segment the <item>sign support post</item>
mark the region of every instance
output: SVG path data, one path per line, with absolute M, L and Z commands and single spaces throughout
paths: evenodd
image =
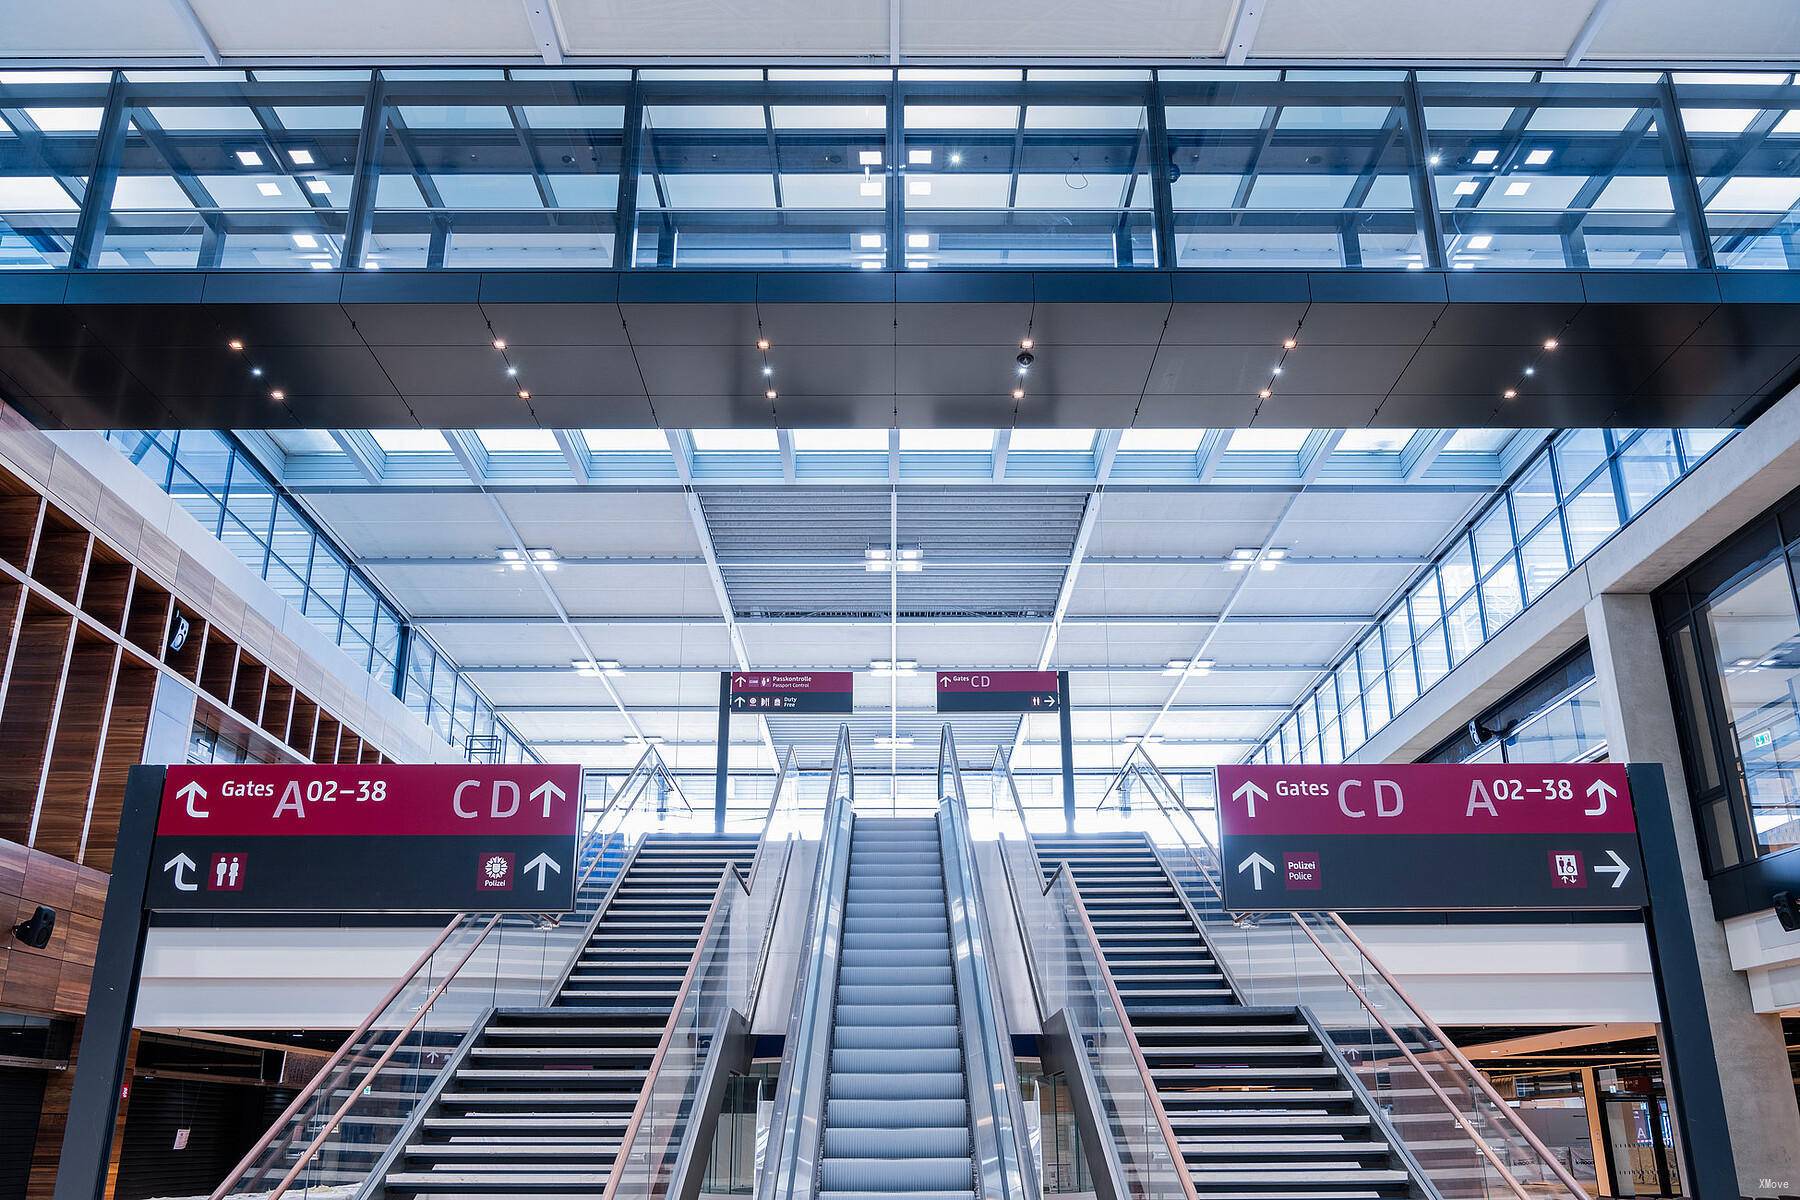
M 1073 751 L 1072 720 L 1068 671 L 1058 671 L 1057 676 L 1057 690 L 1059 701 L 1059 731 L 1065 824 L 1066 833 L 1074 833 L 1077 804 L 1075 788 L 1075 767 Z
M 721 673 L 720 680 L 716 758 L 715 802 L 715 834 L 722 834 L 725 828 L 728 793 L 729 754 L 730 750 L 732 675 Z
M 129 770 L 111 879 L 108 888 L 73 1083 L 69 1113 L 54 1186 L 53 1200 L 102 1200 L 122 1088 L 145 946 L 147 891 L 154 864 L 153 845 L 166 771 L 162 766 L 133 765 Z
M 1681 1152 L 1685 1190 L 1696 1196 L 1731 1196 L 1740 1191 L 1727 1123 L 1715 1047 L 1705 1000 L 1685 880 L 1678 852 L 1663 767 L 1658 763 L 1628 764 L 1628 777 L 1636 806 L 1637 824 L 1648 898 L 1644 912 L 1657 995 L 1666 1066 L 1672 1077 L 1666 1081 Z

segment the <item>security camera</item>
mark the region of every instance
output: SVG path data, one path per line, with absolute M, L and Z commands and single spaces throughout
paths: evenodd
M 1019 367 L 1026 368 L 1032 365 L 1035 360 L 1034 355 L 1029 351 L 1022 350 L 1016 355 L 1015 360 Z

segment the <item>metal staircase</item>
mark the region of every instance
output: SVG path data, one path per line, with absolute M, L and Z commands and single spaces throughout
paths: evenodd
M 1247 1007 L 1208 944 L 1187 896 L 1171 880 L 1153 846 L 1141 834 L 1034 837 L 1045 881 L 1067 862 L 1198 1196 L 1224 1200 L 1281 1197 L 1297 1200 L 1363 1200 L 1431 1195 L 1382 1127 L 1386 1124 L 1328 1039 L 1300 1009 Z
M 748 871 L 758 843 L 755 837 L 652 834 L 646 837 L 610 897 L 550 1007 L 496 1010 L 486 1025 L 464 1042 L 459 1060 L 446 1069 L 443 1086 L 383 1174 L 371 1180 L 368 1196 L 512 1197 L 596 1193 L 604 1187 L 725 870 Z

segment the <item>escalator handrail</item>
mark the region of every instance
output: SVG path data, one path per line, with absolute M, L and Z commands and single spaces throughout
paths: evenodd
M 953 970 L 969 974 L 967 993 L 961 985 L 955 990 L 965 1045 L 965 1072 L 980 1062 L 980 1075 L 970 1085 L 972 1126 L 978 1169 L 983 1173 L 984 1195 L 1022 1200 L 1039 1192 L 1030 1157 L 1019 1142 L 1026 1124 L 1008 1037 L 1002 1027 L 1003 999 L 990 967 L 994 945 L 974 856 L 967 803 L 952 728 L 945 724 L 940 735 L 939 782 L 950 828 L 940 819 L 940 838 L 948 834 L 948 852 L 942 865 L 947 899 L 959 899 L 969 954 L 953 954 Z M 996 1092 L 1006 1111 L 1007 1134 L 1001 1136 L 997 1112 L 992 1125 L 975 1114 L 974 1104 L 995 1102 Z M 967 1038 L 977 1037 L 980 1054 L 968 1054 Z M 949 906 L 954 947 L 957 905 Z M 982 1141 L 992 1138 L 994 1154 L 985 1153 Z M 990 1161 L 999 1178 L 997 1185 L 987 1169 Z M 958 891 L 951 892 L 953 864 Z M 944 793 L 946 756 L 949 791 Z
M 456 931 L 482 919 L 480 914 L 458 913 L 449 920 L 426 949 L 395 982 L 306 1085 L 213 1190 L 207 1200 L 222 1200 L 313 1099 L 330 1083 L 333 1070 L 360 1044 L 384 1013 L 427 968 L 434 957 Z M 276 1200 L 317 1152 L 370 1079 L 391 1059 L 394 1053 L 493 930 L 501 926 L 504 914 L 492 914 L 468 949 L 391 1040 L 386 1050 L 349 1090 L 348 1098 L 322 1131 L 313 1138 L 267 1200 Z M 621 798 L 655 747 L 649 747 L 626 778 L 626 782 L 603 803 L 597 816 L 602 822 L 617 809 L 620 821 L 630 814 L 645 792 L 640 788 L 620 811 Z M 577 848 L 577 862 L 598 841 L 600 848 L 576 881 L 576 898 L 605 858 L 605 843 L 613 834 L 597 827 Z M 557 914 L 551 924 L 560 924 L 562 914 Z M 602 903 L 594 918 L 607 907 Z
M 1165 1147 L 1186 1200 L 1197 1200 L 1197 1190 L 1155 1083 L 1091 921 L 1069 863 L 1062 860 L 1038 894 L 1046 898 L 1060 880 L 1066 882 L 1089 952 L 1095 961 L 1111 1005 L 1117 1015 L 1141 1085 L 1151 1103 Z M 1032 969 L 1033 988 L 1038 997 L 1041 1017 L 1049 1017 L 1037 976 L 1043 972 L 1032 946 L 1027 918 L 1017 907 L 1016 892 L 1022 882 L 1016 879 L 1003 844 L 1001 856 L 1002 866 L 1014 897 L 1015 915 L 1021 927 L 1023 945 Z M 1007 785 L 1032 862 L 1041 870 L 1043 863 L 1030 830 L 1022 800 L 1006 759 L 996 750 L 994 769 Z M 1071 1019 L 1071 1026 L 1079 1031 L 1080 1025 Z
M 815 1158 L 822 1131 L 823 1101 L 830 1050 L 830 1031 L 838 962 L 842 947 L 843 901 L 854 816 L 851 795 L 835 792 L 839 771 L 834 763 L 831 795 L 810 893 L 807 921 L 800 945 L 808 949 L 796 973 L 781 1071 L 782 1084 L 770 1122 L 765 1159 L 754 1190 L 759 1200 L 794 1200 L 812 1195 L 812 1175 L 799 1169 L 810 1116 Z M 846 730 L 840 733 L 839 755 L 848 752 Z
M 1356 949 L 1362 960 L 1370 966 L 1408 1009 L 1411 1022 L 1425 1029 L 1459 1068 L 1459 1072 L 1497 1111 L 1503 1119 L 1533 1150 L 1572 1196 L 1587 1200 L 1589 1195 L 1440 1027 L 1416 1003 L 1336 912 L 1294 911 L 1295 922 L 1368 1013 L 1376 1019 L 1406 1057 L 1422 1074 L 1456 1121 L 1497 1169 L 1517 1197 L 1528 1195 L 1479 1133 L 1472 1127 L 1363 990 L 1324 945 L 1309 924 L 1309 917 L 1330 922 Z M 1179 793 L 1139 743 L 1127 760 L 1139 759 L 1161 786 L 1148 789 L 1159 807 L 1174 825 L 1177 813 L 1211 853 L 1215 862 L 1224 863 L 1215 846 L 1185 805 L 1172 803 Z M 1193 863 L 1224 904 L 1222 890 L 1178 827 L 1176 832 Z

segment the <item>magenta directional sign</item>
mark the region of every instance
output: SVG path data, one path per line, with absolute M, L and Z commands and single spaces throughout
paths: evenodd
M 732 713 L 775 713 L 850 714 L 853 710 L 853 673 L 847 672 L 742 671 L 725 676 L 728 684 L 727 706 Z
M 1011 713 L 1056 712 L 1061 705 L 1056 671 L 1014 671 L 938 670 L 937 675 L 937 708 L 940 713 Z
M 1508 764 L 1485 765 L 1227 766 L 1218 767 L 1220 847 L 1227 909 L 1245 911 L 1638 908 L 1647 904 L 1635 820 L 1625 767 L 1619 764 Z

